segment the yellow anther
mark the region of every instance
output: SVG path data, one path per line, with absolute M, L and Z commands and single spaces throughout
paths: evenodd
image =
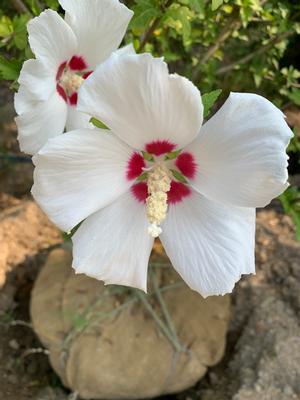
M 84 80 L 85 79 L 81 76 L 69 70 L 68 70 L 63 73 L 63 74 L 60 80 L 60 82 L 63 87 L 67 93 L 69 95 L 70 95 L 75 92 L 77 92 Z
M 169 171 L 166 166 L 160 164 L 153 167 L 153 169 L 149 171 L 147 180 L 148 192 L 149 195 L 146 201 L 147 218 L 150 223 L 149 227 L 148 232 L 151 236 L 156 237 L 162 232 L 160 225 L 166 217 L 168 208 L 167 200 L 168 198 L 167 193 L 170 189 L 171 179 L 169 175 Z

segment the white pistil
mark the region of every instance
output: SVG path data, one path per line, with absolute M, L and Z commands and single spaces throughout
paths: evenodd
M 146 204 L 147 217 L 150 223 L 148 230 L 148 233 L 153 237 L 157 237 L 161 234 L 162 230 L 160 225 L 166 217 L 167 213 L 168 206 L 167 199 L 168 198 L 167 193 L 170 189 L 171 181 L 168 168 L 162 164 L 156 164 L 148 173 L 147 180 L 148 192 L 149 196 L 147 197 Z
M 66 91 L 68 95 L 71 95 L 72 93 L 77 92 L 84 80 L 85 79 L 81 76 L 69 70 L 66 70 L 62 75 L 60 81 L 61 84 Z

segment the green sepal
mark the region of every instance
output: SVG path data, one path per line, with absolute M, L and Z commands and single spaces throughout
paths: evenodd
M 143 151 L 142 152 L 143 157 L 146 161 L 153 162 L 154 160 L 154 159 L 153 155 L 147 152 Z
M 89 122 L 91 123 L 96 127 L 100 129 L 108 129 L 106 130 L 110 129 L 102 122 L 94 117 L 92 117 Z
M 180 182 L 185 183 L 187 184 L 188 182 L 185 178 L 179 171 L 171 169 L 172 174 L 174 178 Z
M 137 179 L 138 183 L 139 182 L 146 180 L 148 175 L 147 172 L 145 172 L 141 174 Z
M 176 158 L 177 158 L 177 156 L 181 153 L 182 149 L 179 149 L 179 150 L 167 153 L 165 157 L 165 160 L 172 160 Z

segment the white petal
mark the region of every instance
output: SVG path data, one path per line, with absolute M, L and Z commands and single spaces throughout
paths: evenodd
M 78 53 L 84 57 L 89 65 L 94 68 L 101 62 L 108 58 L 112 52 L 118 48 L 125 34 L 129 22 L 134 13 L 117 0 L 89 0 L 88 5 L 82 0 L 60 0 L 60 4 L 66 11 L 66 21 L 71 26 L 77 37 L 79 46 Z
M 68 106 L 68 112 L 66 126 L 66 131 L 70 131 L 82 128 L 93 128 L 93 125 L 89 122 L 91 117 L 88 115 L 77 110 L 78 109 L 74 106 Z
M 262 207 L 269 203 L 272 199 L 282 193 L 288 185 L 287 158 L 285 150 L 293 134 L 286 123 L 282 112 L 266 99 L 254 94 L 231 93 L 228 99 L 221 109 L 203 127 L 197 140 L 189 146 L 189 150 L 195 155 L 198 166 L 198 172 L 194 184 L 195 188 L 206 196 L 220 201 L 239 206 L 252 207 Z
M 23 85 L 20 85 L 18 92 L 15 93 L 14 100 L 14 106 L 17 113 L 18 114 L 22 114 L 29 111 L 35 107 L 39 102 L 37 98 Z
M 174 267 L 191 288 L 197 291 L 203 296 L 223 294 L 231 292 L 235 284 L 240 278 L 242 274 L 255 273 L 254 256 L 255 221 L 255 209 L 227 206 L 211 201 L 194 191 L 191 196 L 176 204 L 170 206 L 167 217 L 162 227 L 163 231 L 160 237 L 164 247 Z
M 113 53 L 116 53 L 118 55 L 129 55 L 136 54 L 135 48 L 134 47 L 132 43 L 129 44 L 124 46 L 120 48 Z
M 26 153 L 30 154 L 34 154 L 46 143 L 48 139 L 54 137 L 63 133 L 65 127 L 67 115 L 67 106 L 63 99 L 55 91 L 48 101 L 39 101 L 34 105 L 32 102 L 32 108 L 26 107 L 26 111 L 17 117 L 16 121 L 18 129 L 18 138 L 21 150 Z
M 25 61 L 21 70 L 20 75 L 18 81 L 21 85 L 25 85 L 27 89 L 38 99 L 43 100 L 47 100 L 56 89 L 56 79 L 55 81 L 56 73 L 50 67 L 50 69 L 46 66 L 40 61 L 35 59 L 32 59 Z
M 103 281 L 107 284 L 117 284 L 135 287 L 145 291 L 147 290 L 147 272 L 148 262 L 153 243 L 153 239 L 147 233 L 147 228 L 148 224 L 144 204 L 138 203 L 129 191 L 112 204 L 92 215 L 83 222 L 73 237 L 73 266 L 77 273 L 84 273 L 90 276 Z
M 150 54 L 118 56 L 115 52 L 108 60 L 100 65 L 97 69 L 83 84 L 80 90 L 78 108 L 100 119 L 116 134 L 134 148 L 142 149 L 146 143 L 156 140 L 167 140 L 181 147 L 191 142 L 196 136 L 201 126 L 203 109 L 200 93 L 192 83 L 185 78 L 175 75 L 169 75 L 167 66 L 161 58 L 154 58 Z
M 108 205 L 129 189 L 130 183 L 126 177 L 127 163 L 132 153 L 131 149 L 105 130 L 80 129 L 60 136 L 49 141 L 33 159 L 35 165 L 34 182 L 32 193 L 36 200 L 52 221 L 65 231 L 68 231 L 93 213 Z
M 57 68 L 64 62 L 70 59 L 76 53 L 77 45 L 76 37 L 69 25 L 53 10 L 47 9 L 28 23 L 29 40 L 30 46 L 36 57 L 45 63 L 51 69 L 56 72 Z

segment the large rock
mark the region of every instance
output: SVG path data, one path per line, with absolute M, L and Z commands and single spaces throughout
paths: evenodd
M 37 280 L 32 293 L 31 306 L 31 314 L 34 328 L 43 343 L 50 351 L 50 357 L 53 367 L 60 376 L 64 384 L 76 392 L 84 399 L 128 399 L 153 397 L 182 390 L 191 386 L 205 374 L 208 366 L 214 365 L 221 359 L 224 352 L 225 340 L 229 317 L 229 297 L 211 297 L 205 300 L 198 294 L 188 288 L 171 268 L 158 268 L 156 275 L 161 293 L 174 325 L 182 350 L 175 350 L 174 341 L 168 339 L 134 290 L 111 286 L 105 286 L 100 282 L 82 275 L 75 275 L 70 266 L 72 257 L 66 250 L 58 249 L 51 253 Z M 146 299 L 169 332 L 171 325 L 167 323 L 156 293 L 150 283 L 149 294 Z

